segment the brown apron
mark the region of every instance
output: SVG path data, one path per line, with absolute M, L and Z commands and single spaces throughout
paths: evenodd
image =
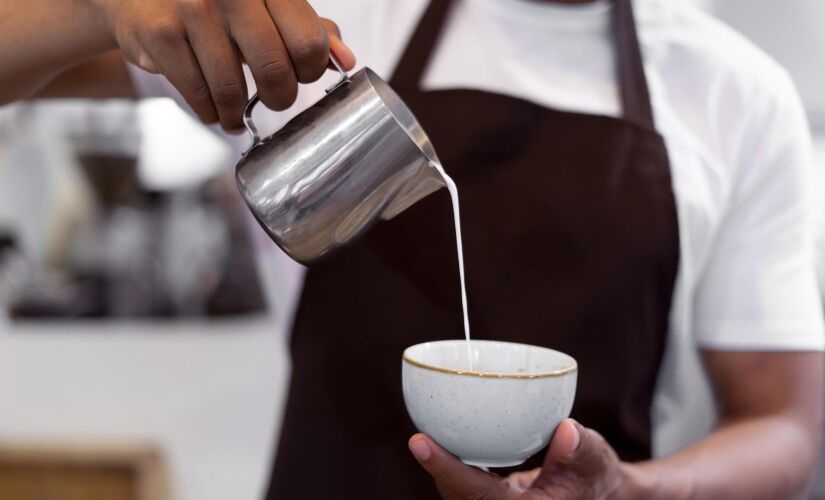
M 616 0 L 613 12 L 624 118 L 618 118 L 552 110 L 521 99 L 473 90 L 421 91 L 418 86 L 449 9 L 448 0 L 433 0 L 410 42 L 391 82 L 427 131 L 445 167 L 459 186 L 472 337 L 545 345 L 571 354 L 579 361 L 579 381 L 573 416 L 603 434 L 625 461 L 649 458 L 651 443 L 650 405 L 664 348 L 679 251 L 677 217 L 664 139 L 655 130 L 630 1 Z M 403 348 L 425 341 L 463 338 L 463 323 L 453 221 L 448 193 L 442 189 L 392 220 L 375 226 L 362 240 L 308 271 L 292 339 L 293 371 L 288 404 L 268 499 L 437 499 L 433 483 L 408 452 L 406 441 L 415 432 L 403 404 L 400 367 Z M 542 452 L 523 468 L 540 465 Z

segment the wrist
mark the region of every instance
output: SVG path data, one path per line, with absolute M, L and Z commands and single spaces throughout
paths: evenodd
M 636 464 L 621 463 L 622 475 L 622 484 L 620 500 L 652 500 L 656 498 L 657 482 L 653 474 Z
M 690 481 L 678 475 L 673 474 L 665 475 L 659 467 L 651 466 L 651 462 L 639 464 L 622 463 L 623 488 L 621 499 L 626 500 L 686 500 L 693 497 L 693 489 Z
M 71 0 L 73 16 L 84 29 L 85 44 L 92 52 L 99 53 L 117 48 L 117 42 L 111 27 L 111 23 L 113 4 L 110 0 Z

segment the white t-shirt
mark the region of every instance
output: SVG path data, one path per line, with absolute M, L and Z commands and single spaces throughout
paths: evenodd
M 741 36 L 688 3 L 672 0 L 635 0 L 637 22 L 657 127 L 668 147 L 680 227 L 680 265 L 671 312 L 668 345 L 653 408 L 656 454 L 666 453 L 704 434 L 712 423 L 711 398 L 698 361 L 698 348 L 733 350 L 822 350 L 825 337 L 813 255 L 812 196 L 813 163 L 808 127 L 796 91 L 786 72 Z M 603 0 L 588 4 L 566 5 L 520 0 L 459 0 L 421 84 L 428 89 L 473 88 L 520 97 L 553 108 L 611 115 L 620 114 L 610 16 L 612 4 Z M 361 63 L 388 78 L 428 1 L 424 0 L 314 0 L 317 13 L 336 21 Z M 258 112 L 263 129 L 274 129 L 287 118 L 318 98 L 333 76 L 303 90 L 299 104 L 289 113 Z M 173 95 L 174 91 L 160 78 L 137 71 L 137 84 L 147 93 Z M 273 255 L 279 250 L 268 244 L 265 251 Z M 240 149 L 248 139 L 233 139 Z

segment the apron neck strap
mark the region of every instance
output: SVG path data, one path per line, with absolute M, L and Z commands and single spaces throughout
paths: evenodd
M 655 128 L 647 83 L 643 68 L 642 58 L 636 31 L 636 25 L 630 0 L 614 0 L 613 16 L 614 44 L 617 55 L 618 79 L 624 119 L 653 130 Z M 449 0 L 431 0 L 426 10 L 408 43 L 391 79 L 391 83 L 398 88 L 417 88 L 423 76 L 453 2 Z
M 641 52 L 631 0 L 616 0 L 613 12 L 614 20 L 613 24 L 615 44 L 617 58 L 618 78 L 624 119 L 655 131 L 655 126 L 649 92 Z
M 430 55 L 433 53 L 444 23 L 448 16 L 452 2 L 448 0 L 431 0 L 406 46 L 392 77 L 391 82 L 395 87 L 417 88 L 430 59 Z

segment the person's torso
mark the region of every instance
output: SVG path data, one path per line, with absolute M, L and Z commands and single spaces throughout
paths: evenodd
M 660 381 L 653 419 L 666 424 L 655 440 L 657 452 L 665 452 L 704 433 L 711 423 L 711 401 L 692 336 L 693 296 L 700 281 L 702 269 L 713 249 L 714 237 L 724 215 L 733 187 L 739 142 L 751 120 L 754 90 L 747 87 L 752 75 L 745 66 L 755 58 L 751 48 L 723 26 L 687 3 L 664 0 L 636 0 L 637 24 L 658 132 L 664 137 L 669 153 L 673 188 L 678 208 L 681 251 L 679 274 L 674 292 L 668 352 Z M 420 84 L 426 90 L 469 88 L 521 98 L 553 109 L 618 116 L 621 109 L 610 29 L 610 3 L 603 1 L 582 5 L 564 5 L 513 0 L 459 0 Z M 332 1 L 314 0 L 313 4 L 320 15 L 334 19 L 361 61 L 388 78 L 426 6 L 428 1 L 390 2 L 379 0 L 361 0 L 341 5 Z
M 468 280 L 469 314 L 474 338 L 503 340 L 554 347 L 573 356 L 580 367 L 573 416 L 587 426 L 599 429 L 625 461 L 649 459 L 651 451 L 650 407 L 664 348 L 679 255 L 678 224 L 666 148 L 655 127 L 629 0 L 617 0 L 615 4 L 593 5 L 607 15 L 609 39 L 616 61 L 622 112 L 620 117 L 560 110 L 494 91 L 462 88 L 451 90 L 422 89 L 421 83 L 450 14 L 470 18 L 471 14 L 451 10 L 451 2 L 432 1 L 389 80 L 429 135 L 446 170 L 456 182 L 462 206 L 461 229 Z M 293 382 L 268 498 L 291 498 L 303 493 L 319 498 L 330 495 L 330 485 L 308 485 L 302 463 L 317 462 L 343 497 L 389 495 L 395 498 L 425 498 L 435 494 L 431 484 L 419 475 L 402 444 L 413 431 L 398 394 L 397 358 L 407 345 L 455 337 L 460 330 L 456 254 L 448 250 L 456 239 L 444 191 L 421 201 L 309 270 L 292 334 Z M 381 478 L 366 482 L 360 473 L 364 469 L 385 469 Z M 338 458 L 345 449 L 355 460 L 343 465 Z

